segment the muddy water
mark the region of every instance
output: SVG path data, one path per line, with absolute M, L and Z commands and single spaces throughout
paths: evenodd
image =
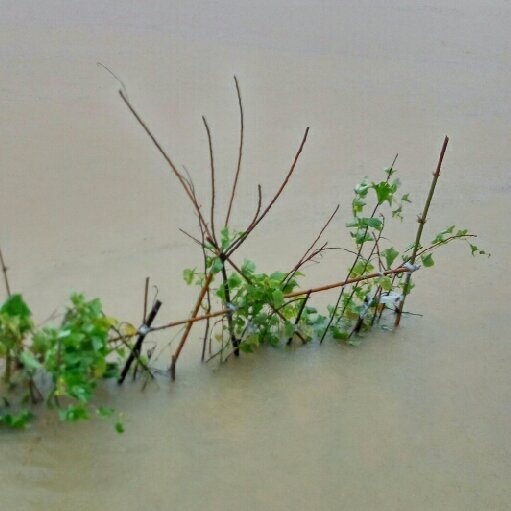
M 306 125 L 312 131 L 299 168 L 282 201 L 244 249 L 264 271 L 291 265 L 338 202 L 343 213 L 328 234 L 333 245 L 342 242 L 351 188 L 360 175 L 376 175 L 398 151 L 401 176 L 416 202 L 409 209 L 409 220 L 393 233 L 396 241 L 408 244 L 444 133 L 452 138 L 427 232 L 452 223 L 472 228 L 494 255 L 490 261 L 472 259 L 461 247 L 448 247 L 430 274 L 417 274 L 418 288 L 408 307 L 426 315 L 406 320 L 396 334 L 377 333 L 356 349 L 327 346 L 263 351 L 217 370 L 198 364 L 200 329 L 195 330 L 178 368 L 178 383 L 170 386 L 164 379 L 141 394 L 139 388 L 111 389 L 103 398 L 125 411 L 127 432 L 117 437 L 103 422 L 66 427 L 45 416 L 27 433 L 0 435 L 2 458 L 0 504 L 1 510 L 277 509 L 499 510 L 510 509 L 510 349 L 506 314 L 511 282 L 507 271 L 511 188 L 509 138 L 511 125 L 510 4 L 505 1 L 426 2 L 227 2 L 69 2 L 3 1 L 0 19 L 0 219 L 0 243 L 11 265 L 11 285 L 24 292 L 41 320 L 74 289 L 102 297 L 109 313 L 136 321 L 141 314 L 142 283 L 147 274 L 159 285 L 165 319 L 183 317 L 191 307 L 192 293 L 179 284 L 181 269 L 201 260 L 176 227 L 194 229 L 195 221 L 179 189 L 116 95 L 117 83 L 95 63 L 101 61 L 125 80 L 129 95 L 178 162 L 186 164 L 205 198 L 208 156 L 200 115 L 205 112 L 213 129 L 220 193 L 225 197 L 236 164 L 237 108 L 231 76 L 237 72 L 242 85 L 247 123 L 243 174 L 233 223 L 241 227 L 254 212 L 257 182 L 268 197 L 287 168 Z M 307 271 L 312 286 L 338 279 L 348 262 L 337 252 Z M 163 334 L 153 339 L 164 349 L 171 336 Z

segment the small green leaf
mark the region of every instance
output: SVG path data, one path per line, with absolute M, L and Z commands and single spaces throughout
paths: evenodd
M 424 267 L 431 267 L 434 265 L 434 261 L 432 257 L 432 254 L 429 254 L 421 256 L 421 260 Z
M 193 281 L 195 273 L 195 269 L 184 269 L 183 272 L 183 278 L 187 285 L 190 285 Z
M 117 421 L 115 424 L 115 428 L 116 432 L 120 434 L 125 432 L 124 424 L 121 421 Z
M 40 362 L 34 357 L 32 353 L 25 351 L 23 351 L 20 356 L 20 360 L 24 366 L 26 368 L 30 370 L 37 370 L 41 368 L 42 367 Z
M 381 255 L 385 258 L 386 264 L 387 269 L 391 268 L 392 265 L 395 260 L 399 254 L 399 252 L 395 249 L 391 247 L 392 248 L 385 249 L 381 251 Z
M 113 408 L 107 407 L 99 407 L 97 410 L 98 415 L 103 418 L 107 418 L 111 417 L 114 411 Z
M 244 274 L 251 274 L 255 271 L 256 267 L 255 263 L 253 261 L 249 260 L 245 260 L 243 264 L 241 269 Z
M 278 309 L 279 308 L 284 304 L 284 297 L 282 291 L 278 289 L 275 289 L 272 293 L 272 298 L 273 306 Z
M 392 204 L 393 193 L 394 191 L 393 185 L 385 181 L 378 183 L 372 183 L 372 187 L 376 192 L 378 204 L 382 204 L 386 201 Z
M 217 257 L 213 259 L 213 260 L 211 268 L 212 273 L 215 274 L 221 272 L 223 267 L 223 263 L 221 259 L 218 257 Z

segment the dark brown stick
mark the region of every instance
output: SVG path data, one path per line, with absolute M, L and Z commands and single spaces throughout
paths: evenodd
M 294 323 L 295 327 L 295 332 L 298 325 L 305 307 L 308 300 L 310 296 L 310 293 L 307 293 L 304 298 L 302 302 L 299 310 Z M 293 336 L 294 335 L 290 336 L 287 342 L 288 347 L 292 342 L 293 338 Z
M 137 359 L 139 359 L 143 342 L 146 336 L 151 330 L 151 326 L 162 304 L 161 300 L 156 300 L 144 325 L 145 329 L 140 331 L 137 341 L 126 362 L 123 370 L 118 380 L 119 385 L 123 383 L 133 362 Z

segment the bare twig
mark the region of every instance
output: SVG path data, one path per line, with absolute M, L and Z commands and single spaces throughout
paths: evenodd
M 326 242 L 319 250 L 313 251 L 314 247 L 321 237 L 323 233 L 331 222 L 337 213 L 339 209 L 340 205 L 337 205 L 333 212 L 321 229 L 318 234 L 314 240 L 300 259 L 295 265 L 291 271 L 284 277 L 283 281 L 286 281 L 292 278 L 307 261 L 309 261 L 319 254 L 322 250 L 326 249 Z
M 449 140 L 448 136 L 445 136 L 436 169 L 433 175 L 433 178 L 425 205 L 422 214 L 418 219 L 419 226 L 417 230 L 416 237 L 410 260 L 409 259 L 410 264 L 414 265 L 416 260 L 418 250 L 420 246 L 420 242 L 424 226 L 427 220 L 427 216 L 432 199 L 433 198 L 437 182 L 439 177 L 442 164 Z M 404 305 L 410 287 L 411 273 L 406 276 L 403 288 L 403 297 L 396 312 L 395 327 L 399 326 Z
M 297 163 L 304 146 L 306 142 L 309 131 L 309 127 L 307 127 L 304 134 L 298 150 L 296 153 L 292 164 L 282 183 L 274 196 L 268 205 L 252 224 L 248 226 L 244 234 L 234 242 L 228 250 L 227 255 L 231 254 L 240 247 L 242 243 L 246 240 L 248 236 L 263 219 L 268 213 L 273 205 L 278 199 L 289 181 L 289 180 L 294 172 Z
M 142 320 L 142 324 L 146 324 L 145 323 L 147 316 L 148 299 L 149 285 L 150 278 L 147 276 L 145 281 L 144 296 L 143 316 Z
M 2 271 L 4 276 L 4 281 L 6 289 L 7 296 L 9 297 L 11 296 L 11 292 L 8 278 L 7 273 L 8 269 L 5 263 L 2 252 L 0 247 L 0 262 L 2 267 Z
M 211 210 L 210 215 L 211 231 L 212 237 L 216 245 L 218 245 L 216 236 L 214 220 L 215 200 L 215 178 L 214 155 L 213 150 L 212 139 L 210 129 L 205 116 L 202 116 L 203 123 L 205 127 L 207 134 L 209 150 L 210 160 L 211 186 Z
M 234 78 L 237 94 L 239 106 L 240 114 L 240 143 L 239 147 L 238 156 L 237 168 L 229 202 L 228 208 L 224 225 L 226 228 L 228 225 L 230 216 L 235 196 L 238 181 L 241 168 L 241 164 L 243 151 L 244 133 L 244 115 L 243 106 L 239 84 L 238 80 L 235 75 Z
M 191 201 L 195 209 L 201 223 L 205 231 L 210 237 L 214 239 L 202 214 L 200 206 L 191 190 L 187 181 L 183 175 L 178 170 L 170 157 L 155 137 L 149 128 L 131 104 L 123 91 L 119 89 L 119 94 L 130 111 L 140 125 L 149 137 L 154 145 L 163 157 L 170 167 L 175 176 L 177 177 L 185 192 Z

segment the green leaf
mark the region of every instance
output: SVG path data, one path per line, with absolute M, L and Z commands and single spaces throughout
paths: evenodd
M 238 287 L 242 284 L 242 280 L 238 273 L 233 273 L 229 275 L 228 280 L 228 285 L 231 290 L 236 288 Z
M 392 204 L 392 201 L 394 189 L 393 185 L 385 181 L 378 183 L 372 183 L 372 187 L 376 192 L 378 204 L 382 204 L 386 201 Z
M 377 279 L 376 280 L 377 284 L 385 291 L 391 291 L 393 287 L 392 283 L 392 279 L 389 277 L 382 277 Z
M 117 421 L 115 424 L 115 429 L 117 433 L 121 434 L 125 432 L 124 424 L 120 421 Z
M 409 197 L 410 197 L 410 194 L 408 193 L 402 195 L 401 200 L 403 202 L 411 203 L 412 202 Z
M 279 308 L 284 304 L 284 296 L 281 290 L 277 289 L 275 289 L 272 293 L 272 302 L 274 307 L 278 309 Z
M 392 247 L 388 248 L 381 251 L 381 255 L 385 258 L 386 264 L 387 269 L 391 268 L 392 265 L 395 260 L 399 254 L 397 250 Z
M 16 414 L 10 414 L 0 415 L 0 423 L 12 429 L 22 429 L 26 427 L 29 421 L 33 419 L 34 415 L 29 411 L 25 409 L 23 409 Z
M 107 407 L 99 407 L 97 410 L 98 415 L 103 418 L 107 418 L 111 417 L 114 412 L 113 408 Z
M 193 281 L 195 273 L 195 268 L 193 269 L 184 269 L 183 272 L 183 278 L 187 285 L 190 285 Z
M 241 269 L 244 274 L 251 274 L 255 272 L 256 266 L 254 262 L 250 260 L 245 260 L 243 264 Z
M 421 260 L 424 267 L 431 267 L 434 265 L 434 261 L 432 257 L 432 254 L 429 254 L 421 256 Z
M 230 243 L 230 235 L 228 227 L 225 227 L 221 229 L 221 245 L 222 251 L 226 250 L 229 247 Z
M 42 367 L 40 362 L 33 356 L 33 354 L 27 351 L 23 351 L 20 356 L 20 360 L 24 366 L 26 368 L 30 370 L 37 370 L 41 368 Z
M 352 202 L 352 208 L 354 216 L 363 211 L 365 204 L 366 206 L 366 201 L 359 197 L 355 197 Z
M 330 327 L 330 331 L 334 339 L 341 340 L 347 340 L 349 337 L 349 332 L 346 331 L 341 329 L 337 326 L 333 325 Z
M 292 323 L 288 321 L 286 321 L 284 325 L 284 331 L 285 335 L 287 338 L 291 338 L 294 335 L 295 331 L 295 325 Z
M 355 187 L 354 192 L 361 197 L 365 197 L 367 194 L 369 187 L 368 181 L 367 178 L 364 178 L 361 183 L 360 183 Z
M 215 274 L 221 272 L 223 267 L 223 263 L 221 259 L 219 257 L 215 257 L 213 260 L 211 268 L 212 273 Z

